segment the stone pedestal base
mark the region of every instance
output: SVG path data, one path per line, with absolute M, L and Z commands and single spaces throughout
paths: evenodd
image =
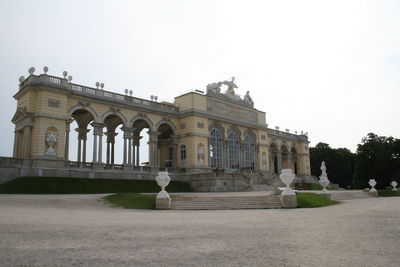
M 368 194 L 372 196 L 377 197 L 378 196 L 378 192 L 376 191 L 369 191 Z
M 323 196 L 324 196 L 329 199 L 331 199 L 331 194 L 329 193 L 321 192 L 323 193 L 318 193 Z
M 296 208 L 297 206 L 297 196 L 295 195 L 280 195 L 280 197 L 282 208 Z
M 171 199 L 169 198 L 156 198 L 156 209 L 161 209 L 165 210 L 166 209 L 170 209 L 171 203 Z

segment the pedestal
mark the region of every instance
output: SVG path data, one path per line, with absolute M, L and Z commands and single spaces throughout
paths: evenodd
M 282 208 L 296 208 L 297 206 L 297 195 L 280 195 L 280 199 Z
M 165 209 L 170 209 L 171 203 L 171 198 L 156 198 L 156 209 L 167 210 Z

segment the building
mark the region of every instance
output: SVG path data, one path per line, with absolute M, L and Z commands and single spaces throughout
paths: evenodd
M 125 95 L 103 90 L 104 85 L 97 83 L 95 88 L 72 83 L 72 77 L 65 72 L 63 78 L 48 75 L 46 66 L 45 73 L 36 76 L 32 67 L 28 78 L 20 78 L 19 91 L 13 96 L 17 101 L 17 108 L 12 120 L 15 125 L 13 158 L 1 158 L 1 171 L 6 174 L 7 180 L 26 175 L 103 178 L 154 179 L 155 173 L 161 168 L 168 168 L 173 179 L 190 182 L 194 188 L 200 191 L 234 191 L 247 190 L 256 184 L 271 184 L 282 168 L 291 168 L 299 179 L 308 179 L 310 175 L 308 140 L 307 134 L 300 134 L 268 128 L 265 112 L 255 109 L 249 92 L 242 98 L 235 93 L 236 85 L 234 80 L 208 84 L 206 93 L 197 90 L 175 97 L 174 103 L 158 102 L 154 97 L 150 100 L 135 98 L 131 91 L 125 90 Z M 149 136 L 149 163 L 141 166 L 139 147 L 141 138 L 140 134 L 145 127 Z M 123 130 L 123 164 L 115 164 L 115 139 L 117 126 Z M 77 161 L 69 161 L 70 137 L 72 131 L 76 131 L 78 136 Z M 87 143 L 88 135 L 93 135 L 93 151 L 87 151 Z M 79 127 L 72 130 L 70 126 L 74 119 Z M 90 163 L 86 159 L 89 152 L 92 157 Z

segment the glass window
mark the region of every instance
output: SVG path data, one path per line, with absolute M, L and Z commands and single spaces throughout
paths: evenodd
M 234 169 L 239 169 L 240 153 L 239 136 L 235 132 L 231 132 L 228 139 L 228 143 L 229 163 L 229 168 Z
M 222 135 L 219 129 L 213 128 L 210 133 L 210 138 L 209 142 L 210 146 L 209 147 L 210 159 L 210 163 L 212 168 L 222 168 Z
M 248 169 L 254 170 L 255 168 L 255 142 L 253 137 L 249 135 L 248 134 L 245 138 L 244 150 L 245 168 Z

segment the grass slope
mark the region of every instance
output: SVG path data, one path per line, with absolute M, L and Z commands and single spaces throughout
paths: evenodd
M 111 195 L 102 198 L 106 201 L 112 205 L 124 208 L 133 209 L 155 209 L 155 202 L 156 194 L 150 194 L 130 193 L 119 193 Z
M 381 197 L 400 197 L 400 191 L 384 190 L 378 190 L 378 196 Z
M 155 181 L 145 180 L 106 179 L 96 179 L 45 177 L 23 177 L 0 185 L 0 193 L 7 194 L 82 194 L 105 193 L 156 193 L 160 191 L 160 188 Z M 190 192 L 192 191 L 189 184 L 183 182 L 171 181 L 167 188 L 168 192 Z
M 297 193 L 297 197 L 298 205 L 299 208 L 311 208 L 328 206 L 338 204 L 339 202 L 326 198 L 326 197 L 319 194 L 311 193 Z

